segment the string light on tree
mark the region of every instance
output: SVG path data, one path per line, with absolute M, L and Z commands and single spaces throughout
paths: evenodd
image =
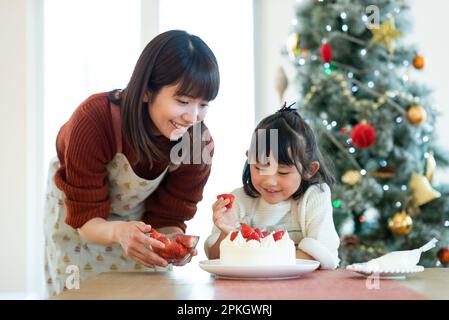
M 339 208 L 341 207 L 341 201 L 337 199 L 335 200 L 333 200 L 332 203 L 333 207 L 338 209 Z
M 403 118 L 399 116 L 395 118 L 395 122 L 398 124 L 401 124 L 403 122 Z

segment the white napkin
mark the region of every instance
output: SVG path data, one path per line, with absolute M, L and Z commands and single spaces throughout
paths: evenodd
M 396 251 L 391 252 L 385 255 L 378 258 L 373 259 L 367 262 L 368 267 L 372 270 L 383 270 L 402 269 L 406 269 L 411 268 L 417 265 L 420 259 L 421 253 L 429 250 L 435 247 L 438 240 L 434 238 L 420 248 L 412 250 Z

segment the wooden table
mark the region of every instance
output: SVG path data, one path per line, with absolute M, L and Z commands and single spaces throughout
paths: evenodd
M 83 282 L 78 290 L 68 290 L 59 295 L 55 299 L 140 299 L 167 300 L 239 300 L 246 299 L 250 300 L 303 299 L 335 299 L 339 300 L 350 299 L 384 300 L 389 299 L 449 299 L 449 269 L 435 268 L 429 268 L 422 272 L 413 275 L 404 280 L 380 280 L 376 288 L 368 289 L 366 278 L 348 270 L 340 269 L 331 271 L 327 270 L 317 270 L 298 279 L 284 280 L 253 280 L 249 281 L 217 279 L 200 268 L 194 260 L 190 265 L 182 267 L 175 267 L 173 271 L 162 273 L 158 272 L 144 273 L 103 273 Z

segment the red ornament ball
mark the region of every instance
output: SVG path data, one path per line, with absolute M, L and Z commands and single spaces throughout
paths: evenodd
M 375 143 L 376 137 L 376 131 L 371 125 L 363 123 L 355 126 L 352 130 L 351 134 L 352 144 L 356 147 L 361 149 L 370 147 Z
M 321 57 L 322 61 L 325 63 L 330 63 L 332 59 L 332 48 L 330 44 L 329 43 L 325 43 L 323 44 L 322 44 L 320 49 Z
M 439 250 L 437 253 L 438 258 L 441 263 L 446 266 L 447 265 L 449 265 L 449 249 L 448 247 L 444 247 L 440 249 Z

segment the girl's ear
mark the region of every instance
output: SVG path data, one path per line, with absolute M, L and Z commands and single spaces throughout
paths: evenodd
M 308 179 L 312 178 L 317 172 L 318 171 L 320 167 L 320 163 L 318 161 L 313 161 L 310 165 L 309 167 L 309 171 L 305 173 L 305 177 Z

